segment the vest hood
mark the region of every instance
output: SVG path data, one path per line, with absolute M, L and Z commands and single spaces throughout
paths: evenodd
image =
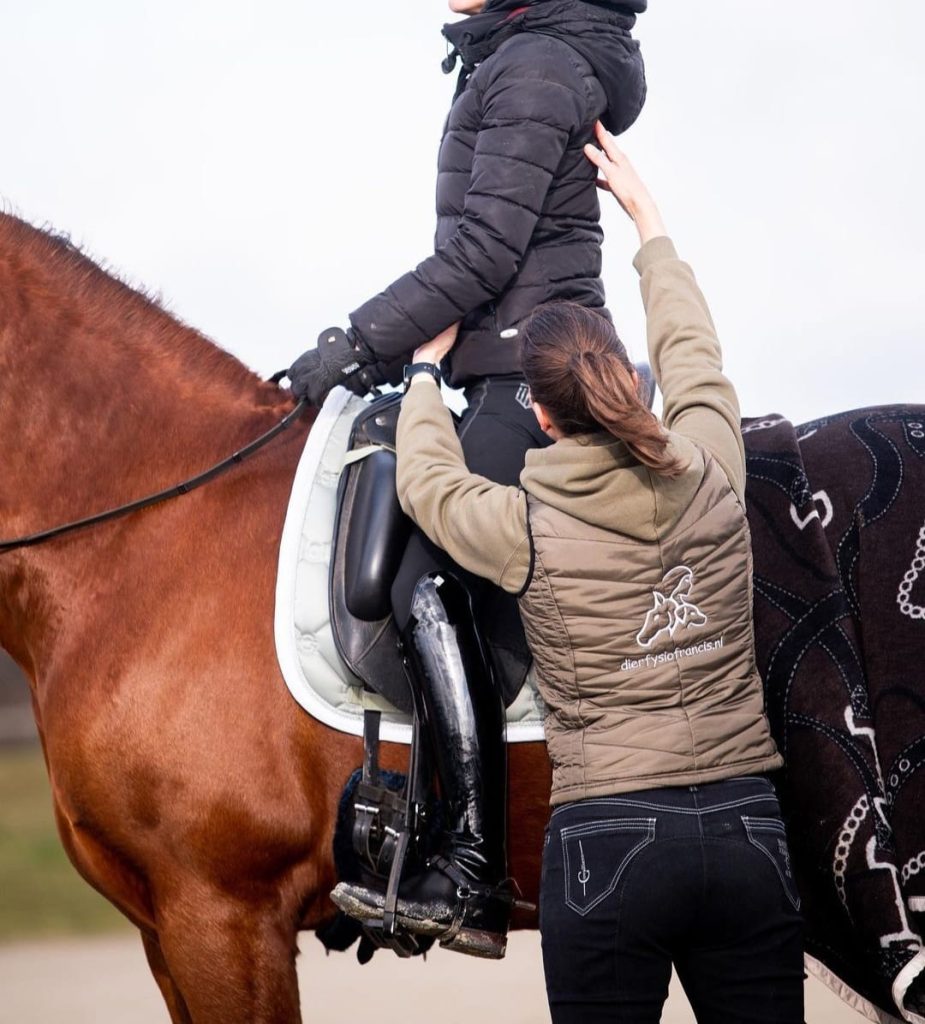
M 682 476 L 671 479 L 652 473 L 631 454 L 623 442 L 602 433 L 567 437 L 546 448 L 529 450 L 519 482 L 527 492 L 547 505 L 591 525 L 620 533 L 639 540 L 652 542 L 673 526 L 686 511 L 704 476 L 704 456 L 695 444 L 676 434 L 670 434 L 672 450 L 689 464 Z

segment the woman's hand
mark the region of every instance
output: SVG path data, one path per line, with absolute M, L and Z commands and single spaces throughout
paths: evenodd
M 595 131 L 601 150 L 589 143 L 584 148 L 585 155 L 601 172 L 604 177 L 597 181 L 598 187 L 612 192 L 621 206 L 635 223 L 642 243 L 652 238 L 667 234 L 660 214 L 648 190 L 623 152 L 617 147 L 614 136 L 598 121 Z
M 413 363 L 419 363 L 424 362 L 439 365 L 455 343 L 460 323 L 456 322 L 442 332 L 435 338 L 416 349 L 413 355 Z

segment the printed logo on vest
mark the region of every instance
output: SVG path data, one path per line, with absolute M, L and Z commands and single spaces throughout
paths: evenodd
M 644 623 L 636 637 L 638 645 L 648 650 L 660 638 L 666 636 L 673 639 L 679 631 L 703 627 L 708 623 L 707 616 L 689 599 L 695 574 L 686 566 L 678 566 L 665 573 L 663 579 L 653 591 L 653 606 L 648 612 Z

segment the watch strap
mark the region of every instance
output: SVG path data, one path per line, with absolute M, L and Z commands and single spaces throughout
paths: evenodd
M 432 363 L 422 362 L 416 363 L 408 364 L 404 367 L 403 378 L 406 391 L 413 377 L 419 374 L 425 373 L 431 376 L 439 386 L 442 380 L 442 375 L 438 366 Z

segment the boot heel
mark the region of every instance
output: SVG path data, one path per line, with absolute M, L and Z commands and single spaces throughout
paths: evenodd
M 506 936 L 499 933 L 462 927 L 453 936 L 440 940 L 440 946 L 452 951 L 482 958 L 499 960 L 504 957 L 506 949 Z

